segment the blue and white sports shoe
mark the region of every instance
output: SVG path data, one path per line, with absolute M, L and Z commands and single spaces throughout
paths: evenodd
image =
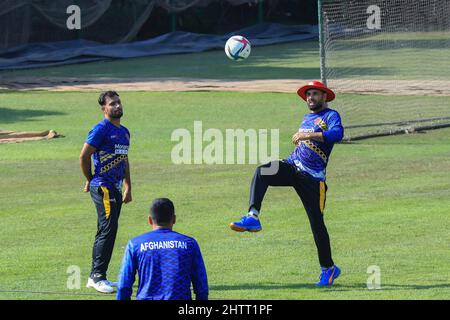
M 262 227 L 259 219 L 249 215 L 246 215 L 242 217 L 240 221 L 230 223 L 229 227 L 233 230 L 239 232 L 243 232 L 247 231 L 252 232 L 257 232 L 262 230 Z
M 327 286 L 331 286 L 336 278 L 341 274 L 341 270 L 338 266 L 334 266 L 332 267 L 324 270 L 323 269 L 321 273 L 319 282 L 315 284 L 320 287 Z

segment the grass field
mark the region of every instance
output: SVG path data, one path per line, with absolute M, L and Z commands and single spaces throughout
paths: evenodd
M 450 104 L 447 96 L 419 98 L 401 95 L 410 93 L 416 87 L 431 87 L 425 80 L 450 80 L 450 63 L 448 63 L 450 37 L 449 33 L 412 33 L 383 34 L 351 40 L 333 41 L 333 50 L 327 51 L 327 66 L 332 85 L 334 80 L 344 82 L 346 87 L 364 88 L 382 93 L 383 89 L 374 90 L 378 85 L 371 83 L 362 83 L 357 80 L 417 80 L 415 86 L 409 85 L 407 90 L 397 81 L 399 96 L 359 96 L 355 99 L 338 95 L 333 107 L 340 111 L 348 126 L 376 123 L 383 119 L 388 122 L 408 121 L 422 119 L 450 117 Z M 319 47 L 317 41 L 304 41 L 258 47 L 252 49 L 251 58 L 237 63 L 225 58 L 223 50 L 217 50 L 194 54 L 183 54 L 108 61 L 26 70 L 0 71 L 0 80 L 7 80 L 13 77 L 64 78 L 68 77 L 81 79 L 85 82 L 91 80 L 108 82 L 119 79 L 130 82 L 148 79 L 187 78 L 232 80 L 299 79 L 320 79 L 320 68 L 318 56 Z M 398 129 L 393 124 L 384 126 L 359 128 L 348 130 L 345 135 L 351 136 L 374 131 Z M 437 88 L 433 85 L 434 92 L 439 94 L 439 89 L 446 91 L 448 88 Z M 435 120 L 422 125 L 436 124 Z M 441 85 L 446 86 L 447 82 Z
M 252 59 L 237 63 L 226 58 L 225 53 L 221 50 L 210 51 L 198 54 L 183 54 L 105 61 L 99 62 L 38 69 L 7 71 L 0 71 L 0 76 L 8 77 L 12 76 L 43 77 L 83 77 L 83 79 L 114 78 L 128 79 L 143 78 L 156 78 L 177 77 L 211 79 L 233 79 L 237 80 L 258 79 L 312 79 L 320 76 L 319 62 L 317 57 L 318 47 L 317 41 L 305 41 L 252 48 Z
M 199 241 L 207 267 L 211 299 L 450 299 L 450 273 L 449 269 L 450 221 L 448 214 L 450 206 L 450 128 L 426 133 L 373 139 L 357 143 L 336 145 L 328 168 L 326 221 L 332 240 L 334 258 L 344 271 L 333 288 L 318 289 L 313 285 L 319 272 L 315 248 L 306 215 L 294 191 L 288 188 L 269 189 L 262 211 L 263 232 L 255 234 L 237 234 L 228 229 L 227 224 L 241 216 L 247 207 L 249 185 L 256 165 L 174 165 L 170 157 L 172 148 L 171 133 L 178 128 L 193 130 L 194 121 L 201 120 L 206 128 L 280 129 L 280 157 L 288 156 L 292 149 L 290 138 L 307 109 L 295 94 L 214 92 L 120 92 L 126 109 L 123 123 L 131 130 L 132 142 L 130 156 L 134 201 L 123 208 L 117 241 L 109 272 L 110 279 L 115 281 L 124 247 L 128 239 L 149 230 L 146 220 L 149 204 L 154 197 L 167 196 L 175 202 L 178 216 L 175 230 L 193 236 Z M 2 184 L 0 195 L 0 299 L 114 299 L 83 288 L 90 271 L 91 248 L 96 228 L 96 214 L 89 195 L 82 193 L 83 179 L 78 162 L 79 152 L 89 129 L 102 118 L 96 103 L 98 92 L 0 91 L 0 130 L 27 131 L 53 129 L 66 137 L 60 139 L 28 143 L 0 145 L 0 177 Z M 247 80 L 258 79 L 312 79 L 320 76 L 317 42 L 303 42 L 253 48 L 251 58 L 241 63 L 234 63 L 225 58 L 222 51 L 100 62 L 31 70 L 0 72 L 0 77 L 78 77 L 84 79 L 137 79 L 174 77 Z M 442 41 L 442 35 L 414 34 L 398 38 L 393 35 L 388 39 L 405 41 L 405 48 L 385 49 L 378 55 L 360 49 L 365 39 L 356 40 L 352 49 L 344 46 L 335 52 L 335 71 L 350 79 L 448 79 L 450 73 L 446 64 L 438 68 L 418 69 L 413 55 L 425 51 L 433 64 L 440 57 L 447 57 L 448 47 L 429 47 Z M 365 124 L 446 116 L 450 113 L 448 97 L 380 96 L 341 94 L 332 106 L 340 111 L 345 125 Z M 67 290 L 67 269 L 70 265 L 81 266 L 81 290 Z M 367 290 L 368 267 L 374 265 L 381 268 L 381 290 Z M 374 37 L 373 45 L 395 46 L 399 43 L 386 43 L 386 39 Z M 368 128 L 346 130 L 351 134 L 360 134 Z
M 194 236 L 199 241 L 207 267 L 211 299 L 450 299 L 449 247 L 450 240 L 448 211 L 450 207 L 450 128 L 419 134 L 373 139 L 359 143 L 336 145 L 329 166 L 326 217 L 336 263 L 342 267 L 343 273 L 332 288 L 318 289 L 314 287 L 319 271 L 315 248 L 306 215 L 293 190 L 286 188 L 272 188 L 268 192 L 262 213 L 263 231 L 257 234 L 237 234 L 228 229 L 227 224 L 241 216 L 246 208 L 249 186 L 255 165 L 173 165 L 169 155 L 175 143 L 170 140 L 172 130 L 179 128 L 192 129 L 194 120 L 202 120 L 204 129 L 209 128 L 280 128 L 280 157 L 286 156 L 292 149 L 290 139 L 306 109 L 294 94 L 252 93 L 177 93 L 123 92 L 121 96 L 125 106 L 124 124 L 130 129 L 132 136 L 130 155 L 134 201 L 123 208 L 117 241 L 109 272 L 112 281 L 116 278 L 124 246 L 129 238 L 147 231 L 146 220 L 149 202 L 155 197 L 166 196 L 174 201 L 178 215 L 177 231 Z M 88 131 L 101 117 L 96 101 L 98 93 L 8 92 L 0 92 L 0 128 L 7 130 L 38 130 L 53 129 L 63 134 L 66 138 L 30 143 L 0 145 L 0 176 L 2 183 L 0 198 L 0 262 L 0 299 L 114 299 L 83 288 L 89 273 L 91 248 L 96 226 L 96 214 L 89 196 L 81 192 L 83 181 L 78 162 L 79 152 Z M 66 269 L 72 265 L 81 266 L 82 286 L 81 290 L 68 290 Z M 367 267 L 377 265 L 381 270 L 381 290 L 366 289 Z M 362 113 L 348 111 L 343 118 L 348 123 L 361 121 Z M 428 97 L 414 101 L 418 106 L 422 103 L 439 104 L 446 100 Z M 369 100 L 368 96 L 344 95 L 343 99 L 363 103 Z M 96 70 L 98 63 L 79 67 Z M 386 118 L 392 117 L 389 113 L 379 112 Z
M 80 77 L 84 79 L 115 78 L 123 79 L 181 77 L 190 78 L 246 80 L 259 79 L 312 79 L 320 77 L 318 50 L 319 46 L 317 41 L 303 41 L 252 48 L 251 59 L 237 63 L 224 58 L 224 52 L 220 49 L 198 54 L 181 54 L 120 60 L 112 60 L 92 63 L 26 70 L 0 71 L 0 75 L 7 78 L 12 76 L 43 77 Z M 389 33 L 349 40 L 349 39 L 333 41 L 327 46 L 327 59 L 328 75 L 335 79 L 374 80 L 450 80 L 450 65 L 447 60 L 450 55 L 450 33 L 437 32 L 419 33 Z
M 448 63 L 450 54 L 450 32 L 404 32 L 400 33 L 381 33 L 377 35 L 351 39 L 331 41 L 327 48 L 327 63 L 329 68 L 328 75 L 335 79 L 346 78 L 356 80 L 387 80 L 391 79 L 400 80 L 450 80 L 450 67 Z

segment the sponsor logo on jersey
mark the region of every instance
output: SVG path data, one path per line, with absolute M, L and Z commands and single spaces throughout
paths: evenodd
M 128 154 L 128 150 L 129 146 L 125 145 L 115 144 L 115 154 Z

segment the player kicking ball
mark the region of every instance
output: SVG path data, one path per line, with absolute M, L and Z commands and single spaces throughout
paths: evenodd
M 258 167 L 255 172 L 251 185 L 249 205 L 249 212 L 241 220 L 230 224 L 230 228 L 235 231 L 242 232 L 246 231 L 257 232 L 262 229 L 259 217 L 261 207 L 264 196 L 269 186 L 290 186 L 294 188 L 302 202 L 308 216 L 318 253 L 321 270 L 320 279 L 316 286 L 327 286 L 332 285 L 335 279 L 340 275 L 341 271 L 334 263 L 332 259 L 329 235 L 324 222 L 323 214 L 325 205 L 327 186 L 325 182 L 326 167 L 334 144 L 342 140 L 343 136 L 343 129 L 339 113 L 329 108 L 327 103 L 335 99 L 335 93 L 319 81 L 313 81 L 298 89 L 297 93 L 306 103 L 310 111 L 304 118 L 297 133 L 293 134 L 292 141 L 296 147 L 290 156 L 284 160 L 273 161 Z

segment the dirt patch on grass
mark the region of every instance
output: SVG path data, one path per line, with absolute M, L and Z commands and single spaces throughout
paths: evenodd
M 119 91 L 227 91 L 250 92 L 270 92 L 291 93 L 296 92 L 299 86 L 311 80 L 280 79 L 272 80 L 240 80 L 236 81 L 215 79 L 171 78 L 147 78 L 137 79 L 97 78 L 93 79 L 67 78 L 30 78 L 20 77 L 12 78 L 0 77 L 0 89 L 27 90 L 70 91 L 100 91 L 108 89 L 113 89 Z M 338 93 L 378 94 L 385 95 L 407 95 L 430 96 L 450 96 L 450 81 L 444 80 L 427 80 L 422 82 L 415 80 L 353 80 L 331 80 L 328 85 Z
M 7 143 L 15 143 L 27 141 L 33 141 L 53 139 L 54 138 L 63 137 L 57 133 L 53 130 L 49 130 L 41 132 L 20 132 L 8 131 L 0 130 L 0 144 Z

